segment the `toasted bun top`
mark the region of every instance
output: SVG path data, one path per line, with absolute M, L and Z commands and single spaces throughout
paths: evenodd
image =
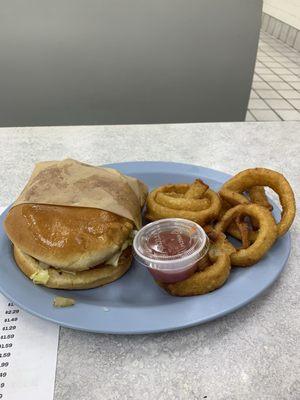
M 106 211 L 97 209 L 35 204 L 22 204 L 14 207 L 10 210 L 4 222 L 6 232 L 12 242 L 25 253 L 48 265 L 68 271 L 79 271 L 88 269 L 102 263 L 112 257 L 121 247 L 133 230 L 133 223 L 127 219 Z

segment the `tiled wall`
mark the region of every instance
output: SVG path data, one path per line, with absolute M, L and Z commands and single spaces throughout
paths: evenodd
M 263 0 L 263 12 L 274 17 L 275 18 L 287 24 L 300 30 L 300 0 Z
M 300 52 L 300 30 L 297 29 L 263 12 L 262 19 L 262 30 L 266 32 L 285 43 Z

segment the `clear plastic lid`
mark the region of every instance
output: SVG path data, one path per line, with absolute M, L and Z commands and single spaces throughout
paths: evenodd
M 208 250 L 209 241 L 203 229 L 197 224 L 189 220 L 173 218 L 156 221 L 145 226 L 136 234 L 133 244 L 136 259 L 142 264 L 150 268 L 168 271 L 183 270 L 194 264 L 204 257 Z

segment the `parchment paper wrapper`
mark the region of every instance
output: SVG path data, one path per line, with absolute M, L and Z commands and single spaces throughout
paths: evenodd
M 18 198 L 13 205 L 14 206 L 25 203 L 58 205 L 67 206 L 96 208 L 108 211 L 127 218 L 133 221 L 138 229 L 141 227 L 141 208 L 145 201 L 147 194 L 147 188 L 145 184 L 135 178 L 124 175 L 113 169 L 93 166 L 70 159 L 60 161 L 52 161 L 37 163 L 29 181 Z

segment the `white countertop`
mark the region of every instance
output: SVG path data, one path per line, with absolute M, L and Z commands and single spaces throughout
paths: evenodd
M 55 400 L 118 400 L 148 400 L 197 400 L 206 398 L 210 400 L 241 400 L 245 399 L 270 400 L 299 400 L 300 386 L 299 346 L 300 326 L 299 297 L 300 267 L 300 220 L 298 215 L 292 227 L 292 251 L 285 270 L 276 283 L 257 300 L 232 314 L 204 325 L 176 332 L 135 336 L 117 336 L 90 334 L 61 328 L 56 379 Z M 263 166 L 280 171 L 287 177 L 295 191 L 296 200 L 299 205 L 300 165 L 300 122 L 277 122 L 272 123 L 242 123 L 114 126 L 39 127 L 33 128 L 0 128 L 0 160 L 1 170 L 0 201 L 1 205 L 9 204 L 19 194 L 37 161 L 70 157 L 92 164 L 140 160 L 159 160 L 192 163 L 233 174 L 248 167 Z

